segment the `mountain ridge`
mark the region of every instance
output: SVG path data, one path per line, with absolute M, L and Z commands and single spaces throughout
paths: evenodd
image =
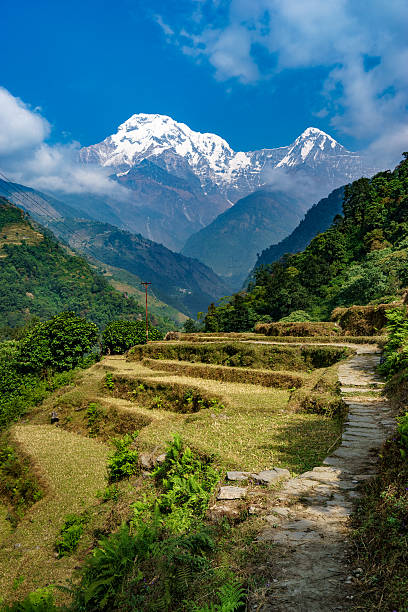
M 151 158 L 162 163 L 169 172 L 181 175 L 187 170 L 179 158 L 184 160 L 199 179 L 205 195 L 214 190 L 218 190 L 231 201 L 236 200 L 268 182 L 267 173 L 275 168 L 292 170 L 306 164 L 309 168 L 325 164 L 330 164 L 330 170 L 326 175 L 336 181 L 339 161 L 342 165 L 343 179 L 351 179 L 361 175 L 363 170 L 371 174 L 375 171 L 361 155 L 349 151 L 328 134 L 318 128 L 308 127 L 289 145 L 273 148 L 266 148 L 250 151 L 234 151 L 226 140 L 216 134 L 198 132 L 190 129 L 186 124 L 178 122 L 166 115 L 140 113 L 135 114 L 118 126 L 117 132 L 109 136 L 99 143 L 82 148 L 79 153 L 80 160 L 84 163 L 93 163 L 115 169 L 117 176 L 122 176 L 143 160 Z

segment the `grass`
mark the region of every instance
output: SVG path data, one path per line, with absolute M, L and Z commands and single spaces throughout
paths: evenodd
M 82 512 L 90 505 L 94 503 L 97 490 L 105 486 L 107 447 L 98 441 L 76 435 L 50 425 L 17 425 L 12 430 L 12 436 L 15 443 L 21 447 L 30 458 L 35 468 L 46 483 L 47 489 L 44 498 L 32 507 L 29 513 L 22 519 L 4 547 L 0 549 L 0 591 L 6 599 L 20 597 L 37 588 L 51 583 L 62 582 L 69 577 L 76 563 L 74 559 L 65 558 L 56 562 L 54 554 L 54 542 L 69 512 Z
M 216 411 L 208 409 L 189 415 L 183 415 L 156 409 L 148 411 L 154 416 L 152 423 L 141 430 L 138 441 L 145 449 L 163 448 L 163 444 L 177 431 L 189 445 L 206 454 L 215 454 L 217 461 L 222 467 L 249 470 L 257 470 L 274 466 L 286 467 L 295 472 L 300 472 L 320 462 L 325 456 L 327 449 L 335 442 L 340 430 L 339 422 L 321 415 L 294 412 L 288 406 L 290 392 L 285 389 L 272 389 L 258 385 L 199 379 L 151 371 L 154 382 L 170 386 L 174 383 L 199 390 L 209 396 L 220 397 L 226 408 Z M 138 380 L 149 380 L 144 366 L 132 362 L 132 376 Z M 147 410 L 140 405 L 136 397 L 134 402 L 125 402 L 122 398 L 122 408 L 139 413 Z M 127 376 L 131 375 L 128 368 Z
M 40 477 L 45 496 L 29 510 L 7 541 L 7 547 L 0 549 L 0 589 L 7 599 L 14 600 L 41 586 L 65 581 L 95 543 L 91 536 L 96 524 L 103 534 L 110 533 L 128 515 L 130 502 L 143 497 L 143 492 L 152 485 L 140 476 L 131 483 L 120 483 L 118 495 L 106 494 L 106 460 L 110 449 L 102 442 L 138 429 L 136 449 L 159 455 L 175 433 L 202 456 L 212 457 L 216 468 L 255 471 L 278 466 L 299 473 L 318 465 L 338 438 L 342 426 L 339 419 L 303 410 L 293 402 L 295 384 L 289 388 L 277 388 L 265 385 L 279 380 L 283 387 L 298 381 L 309 394 L 322 393 L 327 398 L 336 396 L 337 363 L 325 368 L 310 368 L 313 359 L 332 362 L 346 355 L 342 349 L 282 347 L 239 347 L 237 360 L 253 357 L 252 368 L 149 358 L 143 362 L 112 355 L 77 375 L 73 384 L 57 391 L 28 414 L 29 424 L 14 426 L 11 431 L 13 440 L 30 459 L 35 472 Z M 231 566 L 239 575 L 239 567 L 252 562 L 250 551 L 256 531 L 255 518 L 240 524 L 239 529 L 226 535 L 226 540 L 237 543 L 232 547 L 223 546 L 219 561 L 222 566 Z M 56 561 L 54 545 L 68 513 L 90 516 L 77 552 Z M 199 404 L 197 412 L 178 413 L 163 409 L 159 402 L 152 408 L 152 394 L 183 393 L 187 390 L 202 398 L 217 399 L 211 404 Z M 257 359 L 269 359 L 271 355 L 300 367 L 298 372 L 283 372 L 256 368 Z M 210 359 L 219 359 L 219 347 L 213 344 L 198 348 Z M 159 352 L 178 343 L 151 343 L 152 350 Z M 49 415 L 55 409 L 59 415 L 59 427 L 49 425 Z M 108 372 L 114 386 L 104 384 Z M 104 492 L 99 495 L 105 501 L 96 501 L 97 490 Z M 2 531 L 2 516 L 0 512 L 0 539 Z M 57 595 L 61 602 L 65 596 Z
M 336 440 L 340 431 L 340 421 L 322 415 L 307 413 L 288 403 L 292 392 L 287 389 L 277 389 L 260 385 L 192 377 L 149 368 L 141 362 L 129 361 L 117 356 L 106 358 L 81 375 L 75 388 L 65 393 L 59 391 L 53 399 L 47 400 L 34 417 L 36 423 L 45 423 L 51 410 L 56 406 L 61 426 L 72 431 L 79 431 L 85 435 L 90 435 L 86 414 L 89 403 L 98 403 L 106 412 L 106 417 L 102 418 L 97 436 L 105 440 L 117 434 L 118 422 L 128 423 L 127 431 L 140 430 L 137 442 L 141 449 L 149 451 L 164 449 L 166 443 L 175 433 L 179 433 L 186 443 L 206 454 L 214 454 L 222 468 L 257 470 L 273 466 L 286 467 L 297 473 L 316 465 L 324 458 L 327 450 Z M 143 401 L 140 394 L 131 395 L 127 392 L 123 397 L 115 397 L 116 392 L 103 387 L 103 379 L 106 373 L 111 371 L 113 379 L 118 376 L 144 383 L 168 386 L 180 385 L 185 389 L 196 390 L 206 397 L 218 399 L 226 408 L 202 409 L 192 414 L 179 414 L 158 408 L 153 409 Z M 326 370 L 317 369 L 309 373 L 301 373 L 304 384 L 314 388 Z M 333 366 L 332 375 L 336 377 L 337 366 Z M 120 433 L 125 433 L 125 424 Z M 160 367 L 161 360 L 154 367 Z M 173 362 L 177 367 L 181 362 Z
M 236 342 L 199 343 L 177 342 L 155 342 L 147 345 L 139 345 L 132 348 L 129 352 L 129 360 L 138 361 L 148 358 L 186 361 L 215 364 L 227 366 L 276 370 L 287 370 L 306 371 L 311 369 L 330 366 L 351 354 L 350 349 L 344 347 L 324 346 L 284 346 Z
M 300 375 L 289 372 L 285 372 L 249 369 L 236 367 L 221 366 L 217 366 L 210 364 L 193 364 L 189 362 L 165 360 L 146 359 L 142 363 L 151 369 L 170 372 L 174 374 L 190 376 L 194 378 L 213 379 L 229 382 L 243 382 L 255 384 L 259 384 L 266 387 L 287 388 L 301 387 L 305 379 Z
M 0 503 L 0 547 L 6 542 L 12 531 L 11 523 L 8 519 L 9 514 L 8 509 L 6 506 Z
M 386 341 L 386 336 L 345 336 L 347 335 L 305 337 L 299 336 L 285 336 L 273 337 L 260 334 L 249 333 L 226 333 L 217 332 L 211 333 L 180 334 L 180 341 L 197 342 L 214 342 L 229 339 L 235 341 L 250 341 L 263 342 L 273 344 L 327 344 L 331 345 L 354 344 L 378 344 Z

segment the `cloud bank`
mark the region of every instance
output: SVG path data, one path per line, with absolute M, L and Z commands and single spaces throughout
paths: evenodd
M 294 69 L 324 68 L 326 75 L 321 87 L 322 107 L 316 116 L 329 117 L 332 126 L 337 130 L 369 143 L 367 152 L 374 156 L 387 154 L 389 160 L 397 161 L 402 151 L 408 149 L 408 36 L 408 3 L 404 0 L 357 0 L 187 0 L 191 12 L 180 30 L 172 21 L 171 14 L 157 19 L 169 43 L 176 44 L 182 52 L 201 62 L 206 61 L 212 66 L 215 78 L 222 81 L 235 80 L 247 85 L 253 85 L 262 80 L 273 79 L 277 74 Z
M 97 166 L 83 166 L 78 161 L 79 143 L 49 145 L 46 141 L 51 131 L 51 126 L 38 110 L 32 110 L 28 105 L 5 89 L 0 87 L 0 169 L 9 177 L 15 181 L 40 190 L 65 193 L 91 193 L 122 200 L 129 198 L 129 190 L 108 178 L 111 170 Z

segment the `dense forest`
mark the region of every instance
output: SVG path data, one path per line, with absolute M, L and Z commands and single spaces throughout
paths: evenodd
M 302 253 L 285 255 L 280 261 L 255 269 L 255 279 L 245 291 L 223 299 L 218 306 L 210 305 L 205 321 L 205 330 L 210 331 L 243 331 L 251 329 L 254 323 L 260 320 L 279 320 L 300 309 L 314 320 L 327 320 L 334 307 L 393 301 L 408 283 L 408 153 L 404 153 L 404 160 L 392 171 L 380 172 L 370 179 L 362 178 L 345 187 L 343 206 L 343 215 L 337 215 L 329 229 L 315 237 Z
M 288 253 L 296 253 L 304 250 L 312 239 L 319 233 L 323 232 L 329 228 L 335 216 L 342 212 L 342 206 L 344 195 L 344 187 L 340 187 L 329 194 L 327 198 L 323 198 L 308 210 L 304 218 L 291 234 L 278 243 L 270 246 L 261 252 L 256 263 L 255 268 L 273 263 L 281 258 Z
M 101 327 L 116 318 L 132 319 L 144 315 L 144 311 L 133 298 L 127 298 L 111 287 L 103 276 L 92 269 L 90 265 L 82 258 L 70 253 L 58 243 L 51 233 L 31 221 L 22 210 L 12 205 L 5 198 L 0 198 L 0 283 L 2 288 L 0 300 L 0 329 L 2 336 L 8 337 L 12 329 L 25 324 L 34 318 L 43 320 L 55 315 L 64 310 L 71 310 L 86 317 Z

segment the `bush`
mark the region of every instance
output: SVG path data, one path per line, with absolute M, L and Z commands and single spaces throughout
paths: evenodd
M 288 315 L 280 319 L 280 322 L 302 322 L 311 321 L 313 320 L 310 314 L 307 312 L 303 310 L 295 310 L 297 311 L 293 311 Z
M 88 520 L 88 518 L 83 515 L 70 514 L 67 515 L 63 526 L 55 543 L 55 549 L 58 554 L 58 557 L 68 556 L 76 550 L 83 532 L 84 527 Z
M 14 603 L 10 606 L 5 606 L 1 608 L 3 612 L 57 612 L 59 608 L 54 604 L 54 600 L 52 587 L 43 587 L 45 588 L 40 588 L 26 596 L 23 601 Z
M 388 340 L 384 350 L 384 360 L 380 367 L 381 373 L 389 378 L 401 370 L 408 366 L 408 320 L 406 310 L 398 309 L 394 309 L 387 312 L 387 319 L 388 321 L 387 330 L 389 334 Z
M 332 312 L 331 319 L 337 323 L 341 328 L 342 332 L 346 335 L 359 336 L 369 336 L 378 335 L 387 323 L 387 313 L 393 308 L 388 304 L 378 304 L 380 305 L 352 306 L 348 308 L 337 307 Z
M 130 448 L 137 435 L 137 432 L 132 435 L 126 434 L 123 438 L 113 439 L 112 442 L 116 448 L 114 452 L 111 456 L 108 463 L 108 473 L 109 481 L 112 482 L 117 481 L 130 476 L 136 473 L 138 469 L 138 452 Z
M 333 323 L 327 322 L 316 322 L 300 319 L 296 321 L 288 316 L 280 321 L 272 323 L 257 323 L 254 329 L 255 333 L 271 336 L 284 337 L 288 336 L 293 337 L 313 337 L 320 336 L 329 337 L 337 335 L 342 330 Z
M 128 321 L 120 320 L 109 323 L 102 334 L 103 353 L 122 354 L 128 350 L 133 346 L 146 343 L 146 329 L 144 321 Z M 153 327 L 149 327 L 149 340 L 161 340 L 163 337 L 160 331 Z
M 172 527 L 176 527 L 176 521 L 180 522 L 177 529 L 187 529 L 192 517 L 199 518 L 203 516 L 207 508 L 209 500 L 219 479 L 219 475 L 208 460 L 203 462 L 188 446 L 184 446 L 179 436 L 175 435 L 173 441 L 168 445 L 165 462 L 154 471 L 154 475 L 157 481 L 162 485 L 164 492 L 157 501 L 160 511 L 166 514 L 175 513 Z M 183 511 L 183 517 L 179 516 L 176 510 L 181 507 Z
M 31 472 L 31 467 L 28 459 L 22 459 L 12 447 L 8 446 L 4 446 L 0 448 L 0 498 L 7 501 L 12 508 L 13 513 L 11 518 L 14 523 L 35 503 L 43 497 L 42 493 L 35 478 Z
M 36 326 L 26 337 L 21 344 L 19 352 L 19 366 L 21 370 L 28 372 L 34 372 L 43 374 L 49 370 L 54 371 L 60 371 L 72 369 L 80 364 L 86 354 L 91 352 L 98 339 L 98 330 L 95 324 L 88 321 L 72 312 L 64 312 L 47 321 Z

